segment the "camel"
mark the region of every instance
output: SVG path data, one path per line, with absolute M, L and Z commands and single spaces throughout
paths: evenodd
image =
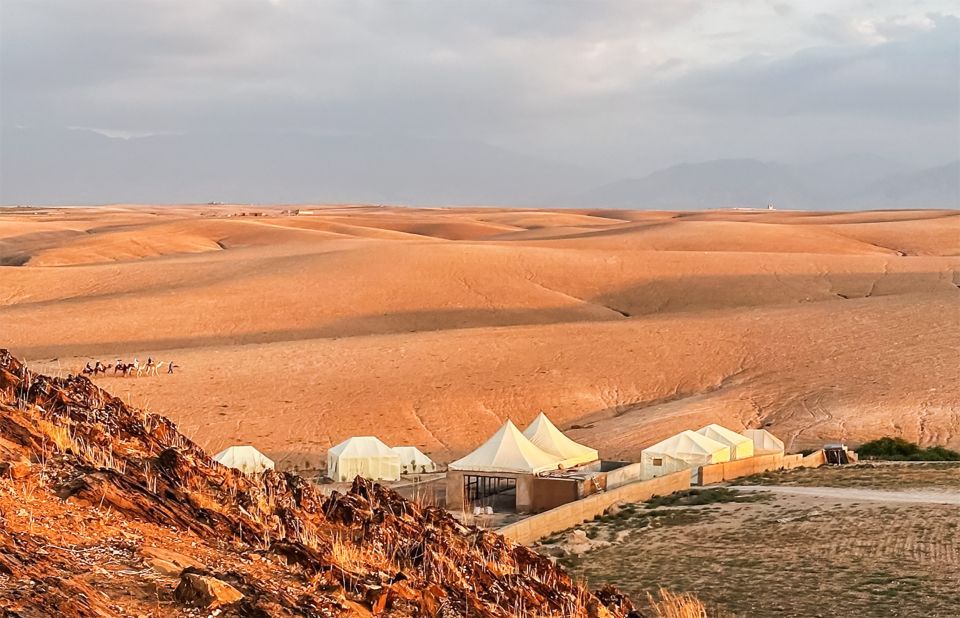
M 157 376 L 158 374 L 158 369 L 164 365 L 164 361 L 155 362 L 149 357 L 145 365 L 137 367 L 137 376 L 145 375 L 150 376 L 150 375 Z
M 96 361 L 95 365 L 92 367 L 88 361 L 82 371 L 83 375 L 91 375 L 95 376 L 101 373 L 106 374 L 107 372 L 114 365 L 110 364 L 104 365 L 101 361 Z

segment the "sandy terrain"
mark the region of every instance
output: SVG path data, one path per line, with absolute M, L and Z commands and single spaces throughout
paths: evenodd
M 284 463 L 318 464 L 328 447 L 351 435 L 375 433 L 390 444 L 412 444 L 446 462 L 481 443 L 506 417 L 525 424 L 542 409 L 576 437 L 599 448 L 604 457 L 635 457 L 641 448 L 683 428 L 716 421 L 735 427 L 768 425 L 794 448 L 892 435 L 960 448 L 960 213 L 945 211 L 826 213 L 724 211 L 684 213 L 621 211 L 316 207 L 292 217 L 280 208 L 116 206 L 98 209 L 0 210 L 0 342 L 43 371 L 77 372 L 90 359 L 173 359 L 178 372 L 153 378 L 99 377 L 102 386 L 176 420 L 200 445 L 215 450 L 233 442 L 251 442 Z
M 939 468 L 902 466 L 870 471 L 879 481 L 896 487 L 900 474 L 906 474 L 906 484 L 920 484 L 908 490 L 896 491 L 857 488 L 857 470 L 829 468 L 802 471 L 805 487 L 751 487 L 759 493 L 712 501 L 697 506 L 688 504 L 622 507 L 619 513 L 582 526 L 580 534 L 561 533 L 537 548 L 555 555 L 592 586 L 611 583 L 640 599 L 661 585 L 677 591 L 694 590 L 712 609 L 741 616 L 955 616 L 960 599 L 960 540 L 958 516 L 960 464 Z M 950 490 L 941 487 L 944 470 L 955 477 Z M 849 483 L 847 488 L 813 486 L 818 477 L 823 484 Z M 780 479 L 789 482 L 796 471 L 781 473 Z M 843 479 L 847 471 L 854 472 L 854 478 Z M 931 484 L 922 484 L 924 474 Z

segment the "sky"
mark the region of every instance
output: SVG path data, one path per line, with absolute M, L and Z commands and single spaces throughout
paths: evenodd
M 325 135 L 404 135 L 425 138 L 476 140 L 527 155 L 623 175 L 642 174 L 677 163 L 731 157 L 800 162 L 859 152 L 887 157 L 922 167 L 960 158 L 960 6 L 955 1 L 807 0 L 800 2 L 749 0 L 579 0 L 379 0 L 3 0 L 0 10 L 0 120 L 4 127 L 91 128 L 112 136 L 258 131 L 291 131 Z

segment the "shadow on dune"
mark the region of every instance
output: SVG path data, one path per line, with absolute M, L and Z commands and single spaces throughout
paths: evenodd
M 306 328 L 276 328 L 228 334 L 185 334 L 181 336 L 151 337 L 125 341 L 103 341 L 94 345 L 74 344 L 17 348 L 16 352 L 26 358 L 35 359 L 59 356 L 85 356 L 159 353 L 164 350 L 287 342 L 314 339 L 329 339 L 479 328 L 543 325 L 584 322 L 603 322 L 636 318 L 764 307 L 789 306 L 803 303 L 838 302 L 914 293 L 957 293 L 957 273 L 925 271 L 909 273 L 864 273 L 783 275 L 775 274 L 709 277 L 705 276 L 654 280 L 583 300 L 581 304 L 543 308 L 488 309 L 484 308 L 423 310 L 349 316 Z M 228 304 L 223 311 L 231 313 Z

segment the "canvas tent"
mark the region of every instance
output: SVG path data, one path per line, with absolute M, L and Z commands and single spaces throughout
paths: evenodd
M 717 424 L 710 424 L 697 430 L 698 433 L 711 439 L 726 445 L 730 448 L 730 460 L 738 460 L 748 458 L 754 456 L 754 445 L 752 440 L 738 433 Z
M 784 442 L 768 431 L 764 429 L 749 429 L 742 432 L 742 435 L 752 440 L 754 447 L 754 453 L 761 454 L 784 453 L 785 449 Z
M 222 465 L 239 470 L 245 474 L 258 473 L 268 469 L 274 469 L 274 462 L 265 456 L 253 446 L 249 445 L 237 445 L 229 447 L 215 455 L 213 459 Z
M 648 479 L 690 468 L 694 473 L 699 466 L 730 461 L 730 447 L 693 431 L 687 430 L 649 447 L 641 451 L 641 478 Z
M 561 458 L 546 452 L 534 444 L 518 430 L 511 420 L 507 420 L 494 435 L 474 451 L 449 465 L 448 469 L 461 471 L 500 472 L 522 474 L 534 474 L 545 471 L 557 469 L 564 462 Z
M 327 476 L 337 482 L 351 481 L 357 476 L 373 480 L 399 480 L 401 467 L 400 455 L 377 438 L 370 436 L 352 437 L 331 448 L 328 452 L 327 463 Z
M 542 450 L 562 460 L 562 464 L 565 468 L 596 461 L 600 458 L 597 450 L 580 444 L 567 437 L 551 422 L 542 411 L 531 424 L 523 431 L 523 435 Z
M 401 473 L 405 474 L 428 473 L 435 472 L 437 468 L 435 463 L 415 446 L 399 446 L 392 449 L 400 456 Z

